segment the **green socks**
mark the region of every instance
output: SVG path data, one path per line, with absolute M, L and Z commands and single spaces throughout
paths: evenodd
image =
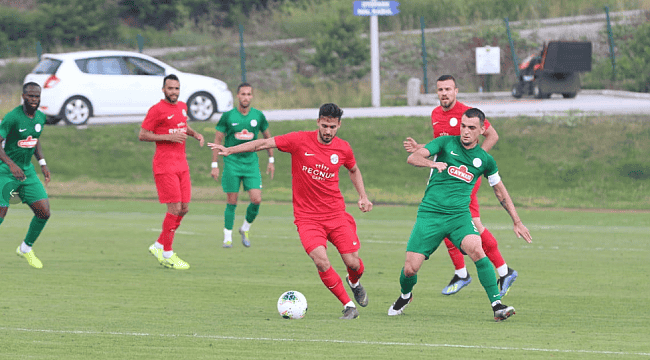
M 258 204 L 250 203 L 247 208 L 246 215 L 246 220 L 248 223 L 252 223 L 254 221 L 257 216 L 259 212 L 260 204 Z
M 479 279 L 481 284 L 484 288 L 486 292 L 491 303 L 497 300 L 501 300 L 498 287 L 494 268 L 492 264 L 488 258 L 485 257 L 475 262 Z
M 232 230 L 234 225 L 235 214 L 236 204 L 226 204 L 226 208 L 224 214 L 225 221 L 224 228 L 228 230 Z
M 24 241 L 26 245 L 31 247 L 34 243 L 42 231 L 48 219 L 42 219 L 34 216 L 31 222 L 27 233 Z
M 402 268 L 400 276 L 401 293 L 406 294 L 410 293 L 417 282 L 417 274 L 411 277 L 406 277 L 404 273 L 404 269 Z

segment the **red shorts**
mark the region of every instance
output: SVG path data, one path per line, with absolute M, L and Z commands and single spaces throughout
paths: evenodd
M 154 177 L 160 203 L 189 203 L 191 199 L 191 183 L 189 171 L 182 171 L 184 172 L 155 174 Z
M 481 184 L 481 181 L 482 177 L 479 177 L 477 180 L 470 196 L 470 203 L 469 207 L 472 218 L 480 217 L 480 213 L 478 201 L 476 196 Z
M 333 218 L 327 219 L 296 219 L 295 221 L 301 242 L 308 255 L 310 253 L 319 246 L 323 246 L 327 249 L 327 241 L 330 241 L 337 249 L 340 254 L 345 254 L 357 252 L 360 248 L 360 242 L 356 233 L 356 224 L 354 218 L 346 212 L 342 212 L 341 214 Z

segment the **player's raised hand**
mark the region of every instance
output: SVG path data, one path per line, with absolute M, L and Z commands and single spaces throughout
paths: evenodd
M 522 238 L 529 243 L 533 242 L 532 241 L 532 237 L 529 231 L 525 225 L 520 221 L 516 223 L 515 223 L 513 227 L 513 231 L 514 231 L 518 238 Z
M 412 153 L 416 151 L 421 147 L 413 138 L 409 137 L 407 137 L 407 138 L 404 142 L 403 140 L 403 145 L 406 151 L 410 153 Z

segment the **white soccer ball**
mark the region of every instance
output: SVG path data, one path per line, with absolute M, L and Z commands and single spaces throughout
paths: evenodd
M 278 300 L 277 307 L 279 313 L 283 318 L 288 319 L 300 319 L 304 317 L 307 311 L 308 306 L 307 301 L 304 295 L 297 291 L 288 291 L 283 293 Z

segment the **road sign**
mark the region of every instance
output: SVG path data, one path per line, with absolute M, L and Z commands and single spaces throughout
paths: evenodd
M 493 47 L 487 46 L 485 47 L 478 47 L 475 49 L 476 53 L 476 70 L 477 74 L 500 74 L 500 47 Z
M 399 12 L 398 5 L 399 7 L 400 3 L 396 1 L 354 1 L 353 8 L 353 12 L 355 16 L 390 16 L 397 15 Z

